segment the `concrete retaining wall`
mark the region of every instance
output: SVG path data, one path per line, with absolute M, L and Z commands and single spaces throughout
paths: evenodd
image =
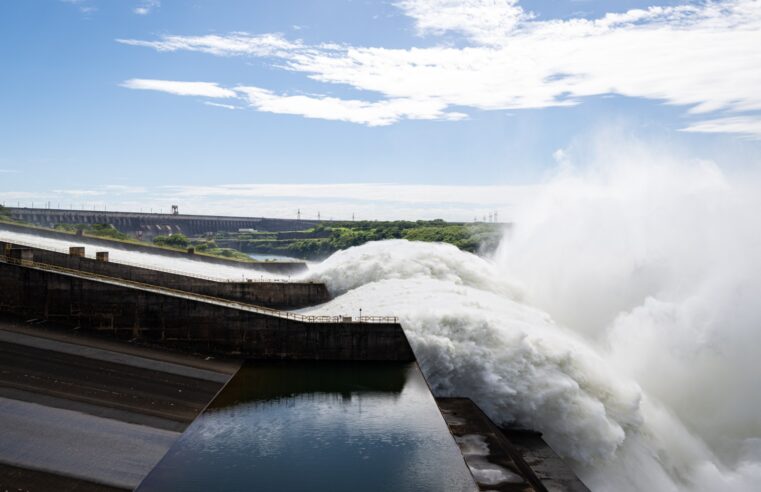
M 290 309 L 306 307 L 327 302 L 330 297 L 326 287 L 323 283 L 300 282 L 221 282 L 116 263 L 100 261 L 91 258 L 72 256 L 67 254 L 41 249 L 18 246 L 31 252 L 31 257 L 25 259 L 41 263 L 104 276 L 195 293 L 218 298 L 281 309 Z M 0 251 L 4 250 L 7 243 L 0 241 Z
M 102 333 L 119 338 L 139 338 L 161 345 L 172 346 L 203 353 L 226 354 L 265 359 L 353 360 L 394 360 L 413 361 L 414 357 L 401 326 L 395 323 L 307 323 L 188 299 L 0 262 L 0 311 L 20 316 L 53 320 L 59 324 Z

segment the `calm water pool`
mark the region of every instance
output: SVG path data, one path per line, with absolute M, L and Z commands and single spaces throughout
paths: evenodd
M 241 370 L 212 404 L 186 431 L 139 487 L 139 491 L 244 491 L 472 491 L 477 489 L 416 364 L 384 363 L 252 363 Z

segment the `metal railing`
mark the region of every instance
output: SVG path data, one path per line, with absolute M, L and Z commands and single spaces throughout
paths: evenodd
M 13 258 L 0 254 L 0 262 L 46 271 L 50 271 L 75 277 L 104 282 L 116 285 L 131 287 L 146 291 L 170 295 L 177 297 L 194 300 L 199 300 L 223 306 L 252 312 L 269 316 L 309 323 L 398 323 L 398 317 L 392 316 L 362 316 L 356 317 L 341 315 L 336 316 L 318 315 L 307 315 L 250 304 L 243 303 L 207 295 L 194 293 L 166 287 L 162 287 L 103 275 L 94 273 L 81 271 L 34 261 Z
M 170 274 L 184 276 L 219 283 L 249 283 L 253 282 L 262 283 L 292 283 L 291 278 L 265 278 L 263 275 L 259 277 L 249 277 L 241 274 L 241 280 L 221 277 L 213 277 L 193 272 L 189 272 L 171 269 L 163 267 L 132 262 L 118 258 L 119 259 L 109 259 L 110 263 L 134 267 Z M 6 240 L 0 239 L 0 241 L 10 244 L 61 254 L 69 255 L 69 249 L 52 246 L 43 247 L 28 242 L 16 240 Z M 311 281 L 299 281 L 299 283 L 320 283 Z M 94 258 L 87 257 L 87 259 L 94 260 Z M 237 268 L 231 265 L 229 268 Z

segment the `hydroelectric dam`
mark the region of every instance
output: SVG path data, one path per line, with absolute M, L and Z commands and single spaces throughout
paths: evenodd
M 299 310 L 331 300 L 327 285 L 299 277 L 308 267 L 301 262 L 244 263 L 131 244 L 0 222 L 0 436 L 0 489 L 82 491 L 151 490 L 268 490 L 467 491 L 588 490 L 535 431 L 498 428 L 469 398 L 433 398 L 400 322 L 390 312 L 368 315 L 312 316 Z M 184 222 L 181 227 L 210 227 Z M 56 220 L 80 222 L 61 215 Z
M 72 210 L 41 208 L 6 207 L 11 219 L 44 227 L 54 227 L 60 224 L 110 224 L 123 232 L 133 235 L 143 235 L 147 237 L 164 234 L 181 233 L 188 235 L 200 235 L 211 232 L 237 232 L 242 229 L 251 229 L 276 232 L 307 229 L 321 223 L 315 220 L 284 219 L 257 217 L 242 217 L 180 214 L 181 213 L 151 213 L 84 210 Z

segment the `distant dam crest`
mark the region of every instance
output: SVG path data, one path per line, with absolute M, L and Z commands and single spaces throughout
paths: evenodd
M 41 208 L 6 207 L 12 219 L 44 227 L 54 227 L 60 224 L 110 224 L 124 233 L 146 237 L 176 233 L 195 236 L 213 232 L 237 232 L 243 229 L 272 232 L 302 230 L 315 226 L 320 222 L 315 220 L 284 219 L 257 217 L 247 217 L 153 213 L 82 210 L 72 210 Z

